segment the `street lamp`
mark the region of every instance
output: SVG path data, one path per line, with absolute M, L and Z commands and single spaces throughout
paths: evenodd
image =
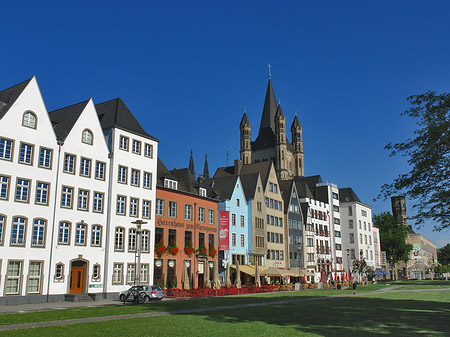
M 350 272 L 350 249 L 346 249 L 347 256 L 348 272 Z
M 142 225 L 148 223 L 141 220 L 137 220 L 132 222 L 131 223 L 136 225 L 137 231 L 136 229 L 136 234 L 137 244 L 135 252 L 135 285 L 139 286 L 140 284 L 141 254 L 142 229 Z

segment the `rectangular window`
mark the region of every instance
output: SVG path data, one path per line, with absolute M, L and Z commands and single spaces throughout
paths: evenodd
M 118 195 L 117 198 L 117 204 L 116 213 L 119 215 L 125 215 L 126 203 L 126 197 L 121 195 Z
M 236 200 L 236 206 L 239 207 L 240 205 L 240 200 L 238 197 Z
M 6 224 L 5 223 L 5 216 L 1 215 L 0 216 L 0 246 L 3 246 L 4 244 L 4 233 Z M 1 264 L 0 266 L 1 268 Z
M 59 226 L 58 239 L 58 243 L 61 244 L 67 245 L 70 244 L 70 227 L 71 227 L 69 222 L 63 222 L 60 222 Z
M 192 245 L 193 242 L 192 241 L 193 236 L 192 235 L 192 231 L 185 231 L 184 246 L 187 247 L 189 243 L 190 244 Z
M 232 216 L 232 222 L 231 220 L 232 226 L 236 226 L 236 214 L 233 213 Z
M 153 158 L 153 146 L 151 144 L 145 143 L 145 147 L 144 154 L 146 157 Z
M 352 206 L 348 206 L 348 216 L 352 216 L 353 214 L 352 210 Z
M 92 279 L 98 281 L 99 281 L 101 276 L 100 277 L 101 266 L 99 264 L 95 264 L 93 267 L 92 274 Z
M 34 247 L 44 247 L 45 245 L 45 241 L 46 221 L 43 219 L 35 219 L 33 223 L 32 239 L 31 246 Z
M 150 189 L 151 189 L 152 185 L 152 174 L 148 172 L 144 172 L 143 181 L 143 188 Z
M 104 162 L 96 161 L 95 174 L 95 179 L 101 180 L 105 180 L 105 171 L 106 165 Z
M 164 241 L 164 229 L 159 227 L 156 227 L 155 230 L 155 243 L 160 243 L 158 242 Z
M 349 233 L 349 240 L 352 245 L 354 242 L 354 233 Z
M 81 157 L 80 168 L 80 176 L 86 177 L 90 177 L 91 165 L 91 160 L 86 158 Z
M 141 248 L 142 252 L 147 252 L 148 254 L 149 250 L 150 236 L 150 231 L 146 230 L 144 230 L 142 231 L 141 240 Z
M 136 250 L 137 236 L 137 232 L 135 228 L 129 230 L 128 241 L 128 250 L 131 252 L 135 252 Z
M 169 201 L 168 210 L 168 216 L 176 218 L 177 216 L 177 203 L 173 201 Z
M 124 228 L 120 227 L 116 227 L 115 230 L 115 250 L 118 251 L 123 251 L 124 249 Z
M 214 210 L 210 209 L 208 209 L 208 223 L 210 224 L 214 224 L 215 222 L 215 214 Z
M 0 176 L 0 199 L 4 200 L 8 200 L 9 194 L 9 187 L 10 177 L 4 176 Z
M 25 244 L 25 237 L 26 223 L 26 219 L 21 217 L 14 217 L 13 220 L 12 228 L 11 233 L 11 246 L 24 246 Z
M 232 246 L 235 247 L 236 245 L 236 234 L 234 233 L 232 233 Z
M 156 207 L 155 211 L 156 215 L 163 216 L 164 216 L 164 200 L 160 199 L 156 199 Z
M 140 267 L 141 268 L 140 272 L 140 282 L 143 283 L 148 283 L 149 281 L 149 265 L 147 264 L 141 264 Z
M 30 261 L 29 272 L 28 271 L 27 293 L 30 294 L 36 294 L 40 293 L 41 289 L 42 264 L 42 262 L 38 262 Z
M 132 169 L 131 172 L 131 185 L 139 187 L 140 185 L 140 171 L 135 169 Z
M 353 220 L 349 220 L 348 225 L 349 223 L 349 228 L 352 229 L 353 227 Z
M 42 147 L 40 148 L 39 161 L 39 167 L 44 168 L 51 168 L 52 158 L 52 150 L 47 148 Z
M 121 263 L 114 263 L 113 268 L 113 276 L 112 283 L 115 284 L 122 284 L 123 282 L 123 264 Z
M 339 200 L 339 198 L 338 194 L 333 192 L 332 195 L 333 199 L 338 200 Z
M 208 247 L 214 247 L 215 245 L 214 240 L 215 242 L 214 234 L 208 234 Z
M 86 190 L 79 189 L 78 198 L 78 210 L 82 210 L 86 211 L 88 210 L 89 200 L 89 192 L 90 191 Z
M 192 205 L 188 204 L 185 204 L 184 212 L 184 216 L 185 220 L 192 220 Z
M 9 261 L 8 266 L 6 278 L 6 285 L 5 294 L 12 295 L 16 294 L 17 296 L 20 292 L 20 283 L 22 271 L 22 262 L 20 261 Z
M 177 242 L 176 238 L 177 234 L 176 236 L 176 230 L 174 229 L 169 229 L 168 232 L 168 243 L 171 244 L 175 245 L 175 247 Z
M 245 236 L 246 235 L 242 234 L 240 236 L 240 243 L 241 247 L 244 247 L 245 245 Z
M 102 230 L 102 226 L 98 225 L 92 225 L 91 236 L 91 246 L 95 247 L 99 247 L 101 246 Z
M 9 160 L 11 160 L 12 159 L 12 155 L 13 141 L 8 139 L 0 138 L 0 159 Z
M 129 216 L 136 217 L 138 217 L 139 199 L 135 198 L 130 198 L 130 209 Z
M 94 192 L 93 205 L 93 212 L 99 213 L 103 213 L 104 195 L 103 193 L 99 192 Z
M 199 247 L 205 246 L 205 233 L 199 233 L 198 237 L 199 239 Z
M 72 208 L 73 191 L 73 187 L 63 186 L 62 189 L 61 203 L 61 207 L 68 208 Z
M 135 154 L 139 154 L 140 156 L 141 150 L 141 142 L 133 139 L 132 152 Z
M 15 201 L 24 202 L 28 202 L 29 200 L 29 193 L 31 182 L 28 180 L 17 178 L 16 190 Z
M 135 281 L 135 264 L 133 263 L 129 263 L 127 266 L 127 283 L 130 284 L 134 283 Z
M 22 143 L 21 142 L 20 146 L 19 163 L 30 165 L 32 165 L 33 154 L 34 146 L 30 144 Z
M 73 155 L 69 154 L 65 154 L 64 168 L 64 172 L 74 174 L 75 163 L 76 157 Z
M 205 208 L 203 207 L 199 207 L 198 212 L 199 210 L 198 217 L 198 221 L 201 222 L 205 222 Z
M 150 219 L 151 217 L 151 201 L 149 200 L 143 200 L 142 213 L 142 217 L 146 219 Z
M 128 148 L 129 138 L 124 136 L 120 136 L 119 145 L 119 147 L 121 150 L 128 151 Z
M 76 226 L 75 245 L 82 245 L 82 246 L 86 245 L 86 231 L 87 227 L 85 223 L 77 223 Z
M 244 215 L 241 215 L 240 218 L 240 223 L 241 227 L 244 227 L 245 225 L 245 219 Z
M 367 212 L 365 210 L 361 210 L 361 214 L 363 217 L 367 217 Z
M 48 183 L 40 182 L 38 181 L 36 185 L 36 198 L 35 203 L 37 204 L 44 205 L 48 205 L 49 185 Z
M 119 166 L 118 171 L 118 182 L 121 183 L 126 184 L 127 182 L 127 167 L 121 166 Z

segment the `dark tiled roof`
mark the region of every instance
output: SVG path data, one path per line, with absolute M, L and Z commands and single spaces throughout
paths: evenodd
M 209 197 L 216 198 L 220 200 L 227 200 L 231 199 L 236 183 L 238 176 L 228 176 L 226 177 L 216 178 L 204 180 L 200 185 L 206 189 L 207 189 L 207 193 Z
M 328 186 L 318 186 L 315 191 L 316 200 L 326 203 L 330 203 L 329 198 L 328 190 Z
M 313 175 L 315 176 L 299 177 L 295 177 L 296 181 L 302 181 L 306 183 L 311 190 L 315 189 L 317 183 L 322 183 L 322 180 L 320 175 Z
M 251 147 L 252 151 L 255 151 L 268 148 L 272 148 L 276 146 L 276 139 L 274 131 L 271 128 L 267 127 L 268 128 L 264 128 L 260 129 L 258 136 L 255 141 L 251 142 Z
M 173 180 L 179 180 L 174 176 L 172 175 L 162 162 L 158 156 L 157 167 L 157 177 L 158 177 L 157 181 L 157 185 L 162 186 L 164 186 L 164 180 L 165 178 Z
M 314 196 L 305 181 L 294 180 L 296 185 L 298 196 L 299 194 L 299 198 L 305 198 L 314 199 Z
M 292 192 L 293 182 L 295 181 L 291 180 L 285 180 L 283 181 L 279 181 L 279 185 L 283 200 L 284 204 L 284 212 L 286 213 L 289 207 L 290 199 Z
M 247 126 L 251 126 L 251 124 L 250 123 L 247 115 L 245 111 L 242 119 L 240 123 L 240 127 Z
M 294 120 L 291 126 L 291 131 L 297 129 L 302 129 L 302 127 L 298 119 L 297 115 L 295 115 Z
M 101 103 L 95 105 L 100 121 L 103 130 L 107 130 L 112 128 L 117 127 L 144 137 L 151 139 L 155 141 L 159 141 L 159 140 L 148 134 L 142 127 L 120 97 L 115 99 Z
M 339 188 L 339 198 L 340 202 L 361 202 L 352 188 Z
M 77 121 L 79 117 L 84 110 L 89 101 L 87 100 L 82 102 L 50 112 L 49 111 L 49 115 L 58 141 L 59 140 L 64 141 L 70 132 Z
M 258 173 L 260 174 L 263 185 L 264 186 L 266 185 L 272 163 L 273 162 L 263 162 L 259 163 L 245 164 L 241 166 L 240 175 L 244 175 Z M 218 168 L 214 176 L 214 178 L 233 176 L 237 174 L 234 166 L 224 167 Z
M 198 194 L 198 187 L 199 185 L 195 179 L 194 175 L 192 174 L 188 168 L 183 168 L 185 169 L 175 169 L 170 171 L 170 174 L 175 177 L 178 182 L 178 190 L 182 190 L 182 191 L 191 193 Z
M 4 118 L 3 117 L 15 102 L 20 95 L 33 78 L 31 78 L 27 80 L 11 87 L 0 92 L 0 119 Z
M 240 178 L 244 192 L 245 195 L 247 200 L 251 200 L 254 199 L 255 195 L 256 189 L 258 182 L 259 173 L 255 173 L 251 174 L 241 175 Z

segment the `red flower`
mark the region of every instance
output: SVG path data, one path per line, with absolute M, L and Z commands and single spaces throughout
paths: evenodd
M 216 249 L 212 246 L 210 246 L 209 249 L 209 256 L 212 258 L 214 258 L 217 253 Z
M 166 247 L 164 244 L 163 240 L 160 241 L 160 242 L 155 245 L 155 253 L 159 258 L 163 255 L 167 248 Z
M 194 252 L 194 248 L 192 247 L 192 243 L 193 242 L 190 241 L 186 242 L 186 244 L 184 248 L 184 251 L 186 255 L 191 256 Z

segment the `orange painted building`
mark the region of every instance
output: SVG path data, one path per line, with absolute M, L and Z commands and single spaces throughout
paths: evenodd
M 209 277 L 212 281 L 213 274 L 212 261 L 218 261 L 217 249 L 218 245 L 218 200 L 202 196 L 199 189 L 188 192 L 181 190 L 182 184 L 176 180 L 164 179 L 163 186 L 157 185 L 156 193 L 155 244 L 154 283 L 175 288 L 183 288 L 183 264 L 186 264 L 189 286 L 195 288 L 204 286 L 205 268 L 209 268 Z

